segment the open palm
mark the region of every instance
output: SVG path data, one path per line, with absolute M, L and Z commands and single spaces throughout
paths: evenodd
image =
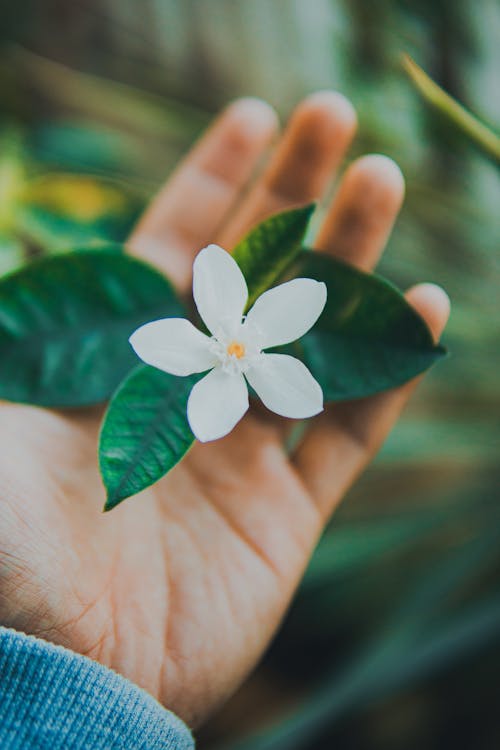
M 261 411 L 249 414 L 227 438 L 208 445 L 197 444 L 181 464 L 155 486 L 103 516 L 104 491 L 98 474 L 96 450 L 100 410 L 65 413 L 2 403 L 0 418 L 0 622 L 61 644 L 92 657 L 138 683 L 189 722 L 195 724 L 228 695 L 256 663 L 283 616 L 321 530 L 340 498 L 374 453 L 396 419 L 414 383 L 392 392 L 337 407 L 317 419 L 292 457 L 283 450 L 283 420 L 270 419 Z M 252 224 L 275 211 L 322 197 L 353 135 L 356 120 L 351 105 L 337 93 L 325 92 L 308 97 L 297 109 L 259 177 L 254 176 L 276 133 L 276 120 L 271 108 L 257 100 L 241 100 L 229 106 L 188 156 L 144 216 L 130 240 L 131 251 L 165 270 L 183 292 L 189 287 L 191 266 L 196 251 L 213 240 L 229 249 Z M 368 269 L 376 263 L 397 214 L 404 190 L 399 169 L 386 157 L 368 156 L 353 163 L 344 175 L 315 245 Z M 409 291 L 409 298 L 438 337 L 447 319 L 447 296 L 433 285 L 421 285 Z

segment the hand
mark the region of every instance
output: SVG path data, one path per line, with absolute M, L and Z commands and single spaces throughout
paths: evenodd
M 158 484 L 103 516 L 104 493 L 98 472 L 96 450 L 100 410 L 61 413 L 20 405 L 2 403 L 0 418 L 0 622 L 66 646 L 108 665 L 143 687 L 193 725 L 230 694 L 254 666 L 281 621 L 321 531 L 342 496 L 373 455 L 398 416 L 415 383 L 410 383 L 396 390 L 353 403 L 338 405 L 312 422 L 307 436 L 290 459 L 282 448 L 281 422 L 267 420 L 262 411 L 248 414 L 227 439 L 194 447 L 182 463 Z M 163 268 L 183 292 L 189 285 L 192 260 L 199 249 L 213 240 L 229 249 L 251 225 L 270 213 L 322 197 L 356 129 L 352 106 L 341 95 L 327 92 L 312 95 L 299 106 L 259 178 L 250 182 L 277 131 L 273 110 L 258 100 L 241 100 L 229 106 L 191 152 L 150 207 L 130 239 L 131 251 Z M 318 236 L 316 246 L 369 270 L 376 264 L 403 198 L 403 179 L 395 164 L 383 156 L 368 156 L 353 162 L 344 176 Z M 408 298 L 423 316 L 437 339 L 448 316 L 448 297 L 433 285 L 420 285 L 408 291 Z

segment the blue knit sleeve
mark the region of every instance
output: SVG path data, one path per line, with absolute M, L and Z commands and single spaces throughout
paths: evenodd
M 163 708 L 147 693 L 116 673 L 89 659 L 62 648 L 0 626 L 0 750 L 191 750 L 195 747 L 191 734 L 181 720 Z

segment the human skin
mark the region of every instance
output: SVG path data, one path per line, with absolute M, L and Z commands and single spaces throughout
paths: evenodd
M 96 452 L 101 409 L 60 412 L 9 403 L 0 404 L 0 623 L 66 646 L 105 664 L 143 687 L 194 727 L 232 693 L 258 661 L 280 623 L 325 524 L 350 485 L 370 461 L 397 418 L 415 385 L 415 380 L 395 390 L 351 403 L 339 404 L 313 420 L 302 442 L 290 457 L 281 446 L 288 421 L 267 416 L 264 409 L 251 411 L 227 438 L 212 443 L 195 445 L 183 461 L 160 482 L 106 514 L 101 513 L 105 497 L 98 470 Z M 323 198 L 353 136 L 357 120 L 351 104 L 335 92 L 318 92 L 305 99 L 297 108 L 280 138 L 275 112 L 261 100 L 241 99 L 228 106 L 188 155 L 142 217 L 129 242 L 130 251 L 167 272 L 182 293 L 188 290 L 193 259 L 200 248 L 214 241 L 229 250 L 252 225 L 272 212 Z M 369 271 L 377 263 L 402 202 L 404 187 L 400 169 L 388 158 L 371 154 L 352 163 L 342 178 L 315 243 L 319 251 L 331 253 Z M 450 312 L 445 292 L 430 283 L 409 289 L 407 298 L 425 319 L 437 340 Z

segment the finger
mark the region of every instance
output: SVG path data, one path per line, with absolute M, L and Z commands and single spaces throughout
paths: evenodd
M 397 164 L 388 157 L 376 154 L 361 157 L 351 164 L 342 178 L 336 194 L 333 199 L 314 244 L 315 248 L 365 270 L 371 270 L 378 262 L 398 214 L 404 197 L 404 178 Z M 315 425 L 318 421 L 322 438 L 324 433 L 324 418 L 316 421 L 307 434 L 314 441 Z M 282 431 L 285 435 L 290 429 L 289 424 L 282 421 Z
M 314 244 L 315 248 L 340 258 L 345 261 L 367 270 L 376 265 L 398 214 L 404 195 L 404 180 L 398 165 L 387 157 L 380 155 L 370 155 L 359 158 L 351 165 L 342 179 L 336 196 L 333 201 Z M 270 414 L 263 413 L 267 419 L 281 425 L 281 431 L 286 435 L 291 429 L 290 422 L 273 418 Z
M 293 460 L 295 466 L 326 520 L 347 490 L 376 452 L 394 424 L 422 375 L 403 386 L 396 389 L 354 402 L 339 403 L 317 420 L 317 424 L 298 449 Z M 407 299 L 426 321 L 435 340 L 439 339 L 448 319 L 450 307 L 449 299 L 442 289 L 432 284 L 421 284 L 407 291 Z
M 404 196 L 404 181 L 401 171 L 395 162 L 383 155 L 368 155 L 358 159 L 347 169 L 315 243 L 316 248 L 330 253 L 343 260 L 366 270 L 372 269 L 376 264 L 383 250 L 401 206 Z
M 237 215 L 220 234 L 219 241 L 222 246 L 231 247 L 256 223 L 272 213 L 321 198 L 353 137 L 356 125 L 356 115 L 350 102 L 338 92 L 322 91 L 307 97 L 297 108 L 292 116 L 281 141 L 268 167 L 250 192 Z
M 221 223 L 250 177 L 263 153 L 277 132 L 277 118 L 273 109 L 260 99 L 246 98 L 231 103 L 192 150 L 154 200 L 135 229 L 129 241 L 132 252 L 166 271 L 175 283 L 184 291 L 190 281 L 193 259 L 201 247 L 212 242 Z

